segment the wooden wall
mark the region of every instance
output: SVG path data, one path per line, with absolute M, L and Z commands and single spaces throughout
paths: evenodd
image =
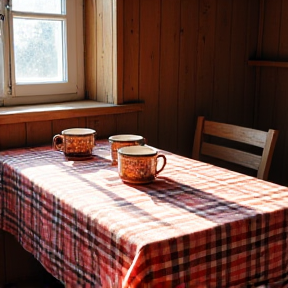
M 281 0 L 201 0 L 118 0 L 117 5 L 117 31 L 118 97 L 124 102 L 145 101 L 145 110 L 140 116 L 138 124 L 140 133 L 147 138 L 149 144 L 190 157 L 197 115 L 203 115 L 210 119 L 266 130 L 272 128 L 281 130 L 273 160 L 269 180 L 288 185 L 288 170 L 287 117 L 288 70 L 284 68 L 249 65 L 248 60 L 287 60 L 288 48 L 287 38 L 288 2 Z
M 18 123 L 4 124 L 0 124 L 0 150 L 5 150 L 3 149 L 31 146 L 47 145 L 52 145 L 52 140 L 54 135 L 61 133 L 62 130 L 74 127 L 85 127 L 95 129 L 97 133 L 97 138 L 101 139 L 105 138 L 107 139 L 110 135 L 125 133 L 139 133 L 137 124 L 138 114 L 137 112 L 133 112 L 129 113 L 123 113 L 107 115 L 98 115 L 86 117 L 73 117 L 60 119 L 54 120 L 30 121 Z
M 247 62 L 250 57 L 254 57 L 258 31 L 258 15 L 259 1 L 241 0 L 168 0 L 164 1 L 156 0 L 124 0 L 123 16 L 124 28 L 123 95 L 124 101 L 140 100 L 145 102 L 146 111 L 139 123 L 141 131 L 153 145 L 191 157 L 192 145 L 197 115 L 204 115 L 208 118 L 223 121 L 251 126 L 253 122 L 255 79 L 253 68 L 247 66 Z
M 288 105 L 288 39 L 287 35 L 288 19 L 288 2 L 277 0 L 265 0 L 263 7 L 264 12 L 263 29 L 263 35 L 261 44 L 259 50 L 259 58 L 268 61 L 275 61 L 272 66 L 269 62 L 253 69 L 256 73 L 257 104 L 257 108 L 255 114 L 255 121 L 257 126 L 263 129 L 267 129 L 267 127 L 275 127 L 280 130 L 279 138 L 274 157 L 274 161 L 271 172 L 271 177 L 274 181 L 288 185 Z

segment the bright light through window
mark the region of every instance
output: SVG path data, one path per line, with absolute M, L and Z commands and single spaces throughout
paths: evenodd
M 65 14 L 65 0 L 24 0 L 26 1 L 20 0 L 13 0 L 13 11 L 31 12 L 38 13 L 60 14 Z
M 39 20 L 29 19 L 14 18 L 13 24 L 14 30 L 14 42 L 15 64 L 15 71 L 16 83 L 41 83 L 66 81 L 67 78 L 65 66 L 66 60 L 65 53 L 66 47 L 63 47 L 63 31 L 64 21 Z

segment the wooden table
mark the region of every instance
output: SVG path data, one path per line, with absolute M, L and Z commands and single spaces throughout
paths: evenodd
M 163 151 L 167 158 L 167 164 L 164 170 L 153 183 L 146 185 L 126 185 L 119 179 L 117 167 L 111 165 L 108 140 L 97 141 L 92 159 L 84 161 L 69 161 L 59 152 L 47 147 L 28 148 L 0 151 L 0 228 L 12 233 L 26 250 L 32 253 L 52 275 L 71 287 L 178 287 L 249 287 L 287 280 L 288 266 L 288 224 L 288 188 Z

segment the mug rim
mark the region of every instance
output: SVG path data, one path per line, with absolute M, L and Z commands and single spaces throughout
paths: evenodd
M 117 134 L 119 135 L 114 135 L 109 137 L 108 140 L 111 142 L 131 142 L 140 141 L 144 139 L 144 137 L 139 135 L 129 134 Z
M 122 155 L 134 157 L 146 157 L 153 156 L 157 155 L 158 151 L 154 148 L 150 146 L 144 145 L 142 146 L 126 146 L 119 149 L 118 148 L 118 153 Z
M 91 135 L 96 133 L 97 132 L 93 129 L 87 128 L 69 128 L 64 130 L 60 133 L 63 135 L 74 136 L 78 136 Z

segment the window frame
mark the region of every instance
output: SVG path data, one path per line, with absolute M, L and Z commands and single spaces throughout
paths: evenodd
M 84 42 L 83 29 L 84 25 L 83 20 L 83 0 L 67 0 L 67 23 L 67 47 L 68 71 L 70 68 L 74 75 L 70 72 L 68 75 L 71 85 L 64 83 L 39 84 L 31 85 L 16 85 L 15 80 L 15 72 L 11 69 L 11 65 L 14 65 L 13 53 L 8 53 L 13 51 L 13 40 L 11 30 L 13 26 L 13 19 L 12 15 L 23 15 L 27 13 L 12 11 L 9 9 L 5 8 L 4 35 L 4 78 L 5 83 L 4 92 L 4 97 L 1 99 L 0 106 L 10 106 L 26 104 L 32 104 L 51 103 L 68 101 L 83 100 L 84 98 Z M 9 8 L 9 1 L 5 1 L 4 6 Z M 38 16 L 44 15 L 46 14 L 36 13 L 33 15 Z M 40 87 L 42 93 L 38 93 Z M 68 89 L 64 90 L 65 85 Z M 20 86 L 23 91 L 19 90 Z M 61 18 L 62 14 L 58 17 Z

